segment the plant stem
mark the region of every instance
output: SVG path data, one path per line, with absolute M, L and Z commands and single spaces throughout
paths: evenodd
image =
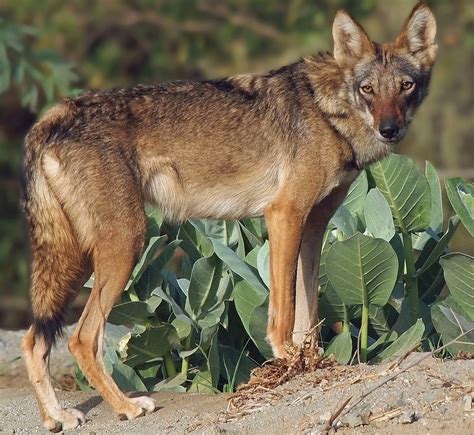
M 347 332 L 350 333 L 350 322 L 348 309 L 346 304 L 344 303 L 343 302 L 344 316 L 344 321 L 343 328 L 343 332 Z
M 411 323 L 414 324 L 419 317 L 419 307 L 418 284 L 416 273 L 412 243 L 411 234 L 407 233 L 402 234 L 403 239 L 404 253 L 406 268 L 406 276 L 405 280 L 406 286 L 406 292 L 410 306 L 410 311 Z
M 360 351 L 360 358 L 361 362 L 367 362 L 368 333 L 369 313 L 369 308 L 368 304 L 364 299 L 364 303 L 362 307 L 362 317 L 361 328 Z
M 177 373 L 173 358 L 171 352 L 167 352 L 163 357 L 166 374 L 168 378 L 171 377 L 175 376 Z
M 182 375 L 187 375 L 187 372 L 189 368 L 189 356 L 187 356 L 182 359 L 181 372 Z M 193 330 L 192 332 L 192 328 L 190 333 L 186 339 L 184 344 L 186 351 L 187 349 L 188 351 L 191 344 Z

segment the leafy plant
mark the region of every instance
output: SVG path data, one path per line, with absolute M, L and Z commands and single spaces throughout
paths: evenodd
M 0 17 L 0 93 L 1 93 L 16 85 L 21 91 L 21 104 L 29 108 L 33 111 L 37 110 L 40 98 L 45 105 L 50 105 L 60 97 L 70 93 L 72 83 L 76 82 L 78 78 L 69 63 L 64 61 L 56 51 L 48 49 L 32 49 L 34 41 L 39 32 L 34 27 L 11 24 Z
M 461 222 L 468 226 L 471 222 L 465 218 L 473 212 L 469 194 L 473 187 L 462 180 L 447 180 L 447 186 L 455 186 L 455 209 L 464 215 L 451 217 L 443 231 L 441 189 L 436 170 L 428 163 L 423 174 L 408 157 L 392 155 L 362 172 L 350 189 L 347 198 L 332 219 L 325 234 L 320 269 L 320 316 L 324 319 L 322 338 L 327 354 L 334 353 L 339 363 L 348 363 L 356 350 L 361 361 L 377 362 L 400 355 L 418 346 L 435 347 L 439 340 L 446 342 L 472 327 L 474 303 L 474 259 L 468 255 L 448 252 L 448 244 Z M 164 224 L 159 212 L 148 208 L 149 242 L 143 256 L 133 272 L 121 302 L 113 310 L 109 319 L 115 340 L 106 347 L 107 366 L 115 379 L 124 388 L 184 391 L 232 391 L 238 383 L 246 380 L 254 367 L 273 356 L 265 339 L 268 303 L 269 253 L 266 228 L 262 218 L 229 223 L 221 220 L 189 221 L 180 226 Z M 463 341 L 447 348 L 453 355 L 460 350 L 473 351 L 474 337 L 470 332 Z M 342 321 L 342 329 L 334 327 Z

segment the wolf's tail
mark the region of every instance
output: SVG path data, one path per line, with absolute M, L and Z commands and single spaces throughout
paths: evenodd
M 60 122 L 64 121 L 64 114 L 58 115 L 59 110 L 56 106 L 56 114 L 49 112 L 34 126 L 25 140 L 24 179 L 24 199 L 23 203 L 30 233 L 32 258 L 31 277 L 31 296 L 35 335 L 41 335 L 47 343 L 52 344 L 61 332 L 67 305 L 76 295 L 85 273 L 84 258 L 72 226 L 53 188 L 51 177 L 51 160 L 47 158 L 54 141 L 54 130 Z

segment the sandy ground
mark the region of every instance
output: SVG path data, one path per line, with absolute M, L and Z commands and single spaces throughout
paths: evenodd
M 72 391 L 57 391 L 63 406 L 80 408 L 90 420 L 73 432 L 90 434 L 115 433 L 145 434 L 154 433 L 266 433 L 277 434 L 300 433 L 321 433 L 327 420 L 342 401 L 350 397 L 354 400 L 365 393 L 387 375 L 397 372 L 422 355 L 413 353 L 400 365 L 394 368 L 388 365 L 378 366 L 332 367 L 298 377 L 272 391 L 261 391 L 244 400 L 232 400 L 240 406 L 229 409 L 228 395 L 157 393 L 152 395 L 159 407 L 154 414 L 132 421 L 120 421 L 97 394 Z M 472 403 L 474 382 L 474 360 L 442 361 L 429 357 L 415 367 L 398 375 L 394 380 L 377 389 L 354 408 L 341 413 L 338 433 L 400 433 L 465 434 L 474 433 L 474 407 Z M 28 385 L 22 361 L 19 357 L 18 344 L 22 334 L 0 331 L 0 433 L 45 433 L 41 426 L 35 400 Z M 71 371 L 72 363 L 67 352 L 56 351 L 52 363 L 53 376 L 58 380 Z

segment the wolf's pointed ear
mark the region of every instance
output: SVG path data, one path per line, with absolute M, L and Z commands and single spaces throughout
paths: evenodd
M 349 67 L 357 62 L 365 53 L 374 54 L 374 46 L 361 26 L 356 22 L 344 11 L 341 10 L 337 12 L 332 28 L 334 43 L 334 57 L 338 65 L 342 68 Z
M 429 7 L 423 3 L 419 3 L 414 8 L 405 23 L 400 34 L 397 38 L 395 44 L 396 48 L 407 48 L 409 52 L 430 64 L 434 62 L 437 50 L 437 45 L 435 44 L 436 26 L 436 21 Z

